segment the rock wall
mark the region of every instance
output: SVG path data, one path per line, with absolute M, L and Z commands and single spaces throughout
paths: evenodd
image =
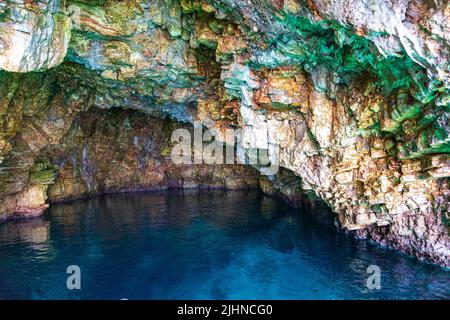
M 1 73 L 0 119 L 3 124 L 0 137 L 0 193 L 8 212 L 25 215 L 42 211 L 47 195 L 56 200 L 101 192 L 161 188 L 184 181 L 188 184 L 241 185 L 234 175 L 244 174 L 254 186 L 256 178 L 239 166 L 234 169 L 200 167 L 202 179 L 193 177 L 194 168 L 174 168 L 163 155 L 163 142 L 155 149 L 137 136 L 141 129 L 150 137 L 157 138 L 151 128 L 160 128 L 167 120 L 141 119 L 137 116 L 103 110 L 115 108 L 128 109 L 162 119 L 169 118 L 186 123 L 200 120 L 205 127 L 218 129 L 218 141 L 229 142 L 221 133 L 226 129 L 240 128 L 240 161 L 255 148 L 267 150 L 270 160 L 283 168 L 277 176 L 261 177 L 260 185 L 265 192 L 300 202 L 298 194 L 324 200 L 336 214 L 341 227 L 378 243 L 445 266 L 450 266 L 449 214 L 450 144 L 450 98 L 449 32 L 450 4 L 446 1 L 399 0 L 368 2 L 356 1 L 236 0 L 74 1 L 8 1 L 0 4 L 0 69 L 28 74 Z M 125 117 L 136 125 L 127 128 Z M 168 177 L 168 171 L 175 172 L 176 178 Z
M 62 10 L 59 1 L 43 1 L 7 0 L 0 3 L 0 69 L 15 72 L 27 72 L 39 70 L 45 70 L 60 64 L 63 60 L 67 52 L 68 45 L 71 37 L 71 20 Z
M 107 110 L 100 113 L 92 107 L 95 97 L 90 90 L 82 87 L 76 82 L 64 82 L 64 86 L 60 86 L 61 80 L 58 72 L 47 74 L 2 74 L 3 90 L 10 93 L 1 96 L 1 120 L 6 130 L 2 132 L 2 138 L 0 182 L 2 202 L 0 206 L 0 221 L 16 218 L 25 218 L 41 215 L 48 206 L 47 202 L 62 201 L 105 193 L 158 190 L 173 188 L 208 188 L 241 189 L 258 188 L 258 177 L 251 167 L 240 165 L 174 165 L 170 158 L 172 148 L 171 133 L 178 128 L 193 130 L 192 126 L 166 118 L 161 119 L 141 112 L 119 109 Z
M 99 114 L 95 111 L 81 113 L 74 120 L 73 126 L 58 145 L 47 148 L 42 154 L 52 163 L 56 164 L 59 173 L 55 183 L 49 187 L 48 196 L 50 201 L 60 201 L 98 194 L 106 193 L 152 191 L 172 188 L 179 189 L 212 188 L 229 189 L 258 189 L 258 177 L 251 167 L 240 165 L 176 165 L 171 161 L 170 156 L 173 145 L 170 133 L 178 128 L 193 128 L 168 119 L 161 120 L 136 112 L 114 110 Z
M 0 206 L 0 220 L 4 220 L 10 217 L 26 217 L 41 214 L 46 207 L 47 197 L 46 193 L 48 186 L 54 182 L 56 174 L 52 164 L 40 157 L 41 151 L 47 146 L 57 144 L 70 128 L 75 114 L 88 108 L 88 92 L 83 92 L 82 88 L 75 89 L 82 98 L 78 100 L 76 96 L 69 97 L 65 92 L 75 92 L 70 89 L 70 84 L 59 85 L 53 74 L 16 74 L 0 72 L 0 121 L 2 128 L 0 135 L 0 196 L 3 200 Z
M 448 222 L 450 192 L 449 185 L 449 158 L 447 154 L 434 153 L 405 157 L 399 155 L 399 143 L 392 135 L 355 133 L 368 127 L 376 121 L 384 121 L 384 115 L 379 111 L 388 109 L 387 103 L 375 93 L 370 94 L 370 88 L 352 88 L 346 93 L 342 91 L 333 99 L 329 99 L 325 94 L 300 88 L 309 87 L 300 73 L 294 77 L 282 81 L 270 78 L 258 81 L 266 94 L 262 99 L 259 91 L 242 90 L 248 96 L 242 101 L 252 101 L 249 105 L 242 103 L 240 124 L 243 128 L 243 142 L 246 148 L 266 148 L 281 166 L 301 177 L 297 192 L 288 191 L 287 198 L 293 198 L 295 193 L 313 192 L 327 203 L 337 214 L 340 224 L 346 230 L 355 231 L 357 236 L 371 239 L 382 245 L 400 250 L 424 259 L 448 265 L 449 253 Z M 267 102 L 279 101 L 278 92 L 282 93 L 283 99 L 295 102 L 299 97 L 295 91 L 287 89 L 293 81 L 298 81 L 297 87 L 304 95 L 303 112 L 260 108 Z M 261 136 L 260 132 L 267 132 L 267 136 Z

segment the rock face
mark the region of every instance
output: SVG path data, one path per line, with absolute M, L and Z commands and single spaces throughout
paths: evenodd
M 253 169 L 241 166 L 174 165 L 168 156 L 170 129 L 181 127 L 189 128 L 195 120 L 218 132 L 216 140 L 231 143 L 222 133 L 226 129 L 240 129 L 238 158 L 244 162 L 254 149 L 266 150 L 269 160 L 282 167 L 278 174 L 258 178 L 263 192 L 283 197 L 295 204 L 307 202 L 316 205 L 319 198 L 334 211 L 340 226 L 358 236 L 444 266 L 450 266 L 449 214 L 450 210 L 450 70 L 449 31 L 450 7 L 448 1 L 368 1 L 233 0 L 79 1 L 8 1 L 0 4 L 0 69 L 27 74 L 0 73 L 0 196 L 4 200 L 0 210 L 0 217 L 35 215 L 42 212 L 48 197 L 54 201 L 99 193 L 167 188 L 172 186 L 251 187 L 259 183 Z
M 357 95 L 355 90 L 350 96 L 340 92 L 335 99 L 330 100 L 323 94 L 311 90 L 311 97 L 307 100 L 310 106 L 305 105 L 306 112 L 262 110 L 255 106 L 241 105 L 241 112 L 249 116 L 242 121 L 244 136 L 259 137 L 255 132 L 267 131 L 267 137 L 255 140 L 247 139 L 248 149 L 264 143 L 282 167 L 289 169 L 301 178 L 299 184 L 303 191 L 312 191 L 327 202 L 337 214 L 341 226 L 348 230 L 355 230 L 358 236 L 374 239 L 380 244 L 444 264 L 448 263 L 449 255 L 449 241 L 447 228 L 445 224 L 449 211 L 449 157 L 444 154 L 433 154 L 410 157 L 399 157 L 398 152 L 393 145 L 391 135 L 354 135 L 357 131 L 371 122 L 374 114 L 370 109 L 373 102 L 381 104 L 383 100 L 379 97 Z M 388 107 L 379 105 L 383 109 Z M 352 107 L 355 111 L 350 113 Z
M 67 15 L 61 11 L 61 8 L 58 0 L 34 1 L 9 0 L 5 2 L 0 3 L 0 69 L 15 72 L 28 72 L 38 70 L 45 70 L 60 64 L 63 60 L 66 54 L 71 34 L 71 21 Z
M 100 113 L 93 109 L 94 94 L 75 82 L 64 82 L 64 86 L 58 85 L 63 81 L 58 73 L 43 74 L 3 74 L 2 78 L 5 91 L 12 93 L 2 95 L 2 121 L 8 130 L 2 132 L 2 158 L 0 180 L 2 202 L 0 206 L 0 220 L 31 217 L 42 214 L 48 206 L 47 201 L 61 201 L 104 193 L 157 190 L 172 188 L 206 188 L 245 189 L 258 187 L 258 177 L 251 167 L 240 165 L 174 165 L 170 158 L 172 147 L 171 132 L 178 128 L 193 129 L 187 124 L 182 124 L 167 118 L 157 118 L 140 112 L 126 111 L 119 109 L 107 110 Z
M 171 137 L 172 130 L 185 127 L 169 119 L 164 120 L 152 118 L 146 115 L 117 110 L 98 114 L 94 111 L 82 113 L 76 117 L 70 130 L 58 145 L 52 146 L 43 152 L 49 158 L 51 162 L 57 164 L 59 173 L 55 183 L 49 187 L 48 194 L 50 201 L 59 201 L 103 193 L 160 190 L 172 188 L 188 188 L 257 189 L 259 179 L 251 167 L 240 165 L 235 166 L 229 165 L 175 165 L 170 159 L 170 152 L 172 148 Z

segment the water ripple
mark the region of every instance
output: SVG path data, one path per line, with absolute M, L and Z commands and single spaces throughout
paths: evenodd
M 43 218 L 24 221 L 15 221 L 0 225 L 0 299 L 119 299 L 125 297 L 129 299 L 450 299 L 450 273 L 438 267 L 421 263 L 415 260 L 348 237 L 332 228 L 332 219 L 325 221 L 322 214 L 294 209 L 273 198 L 267 198 L 256 192 L 204 192 L 199 193 L 181 192 L 107 196 L 52 206 Z M 80 266 L 82 274 L 82 291 L 69 291 L 66 287 L 66 267 L 74 264 Z M 369 265 L 378 265 L 381 270 L 381 290 L 369 290 L 366 285 Z

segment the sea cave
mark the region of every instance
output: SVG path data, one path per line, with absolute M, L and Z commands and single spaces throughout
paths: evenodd
M 165 299 L 450 299 L 450 3 L 445 0 L 383 0 L 372 2 L 345 0 L 1 0 L 0 5 L 0 299 Z M 71 289 L 71 270 L 82 274 L 81 286 L 75 281 Z M 372 271 L 382 276 L 373 283 Z

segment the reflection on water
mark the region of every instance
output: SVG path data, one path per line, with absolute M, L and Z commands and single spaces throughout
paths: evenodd
M 52 206 L 43 218 L 10 222 L 0 226 L 0 299 L 118 299 L 123 298 L 176 299 L 363 299 L 450 298 L 449 272 L 437 267 L 420 263 L 413 259 L 374 247 L 362 241 L 358 241 L 336 231 L 331 218 L 321 211 L 308 213 L 301 209 L 292 209 L 280 201 L 263 196 L 257 192 L 236 191 L 232 192 L 210 191 L 185 193 L 172 191 L 164 193 L 106 196 Z M 82 274 L 82 290 L 69 291 L 66 287 L 66 267 L 76 264 L 80 266 Z M 366 287 L 367 267 L 374 264 L 381 268 L 381 290 L 370 290 Z
M 47 254 L 52 250 L 49 240 L 50 236 L 50 222 L 39 217 L 38 218 L 27 220 L 11 222 L 5 227 L 0 229 L 0 239 L 8 239 L 9 242 L 16 243 L 26 243 L 30 249 Z
M 0 228 L 0 239 L 7 239 L 11 241 L 23 241 L 31 243 L 36 244 L 36 245 L 48 242 L 49 238 L 49 234 L 50 222 L 45 220 L 41 218 L 35 218 L 37 219 L 24 220 L 17 223 L 10 223 L 7 228 Z

